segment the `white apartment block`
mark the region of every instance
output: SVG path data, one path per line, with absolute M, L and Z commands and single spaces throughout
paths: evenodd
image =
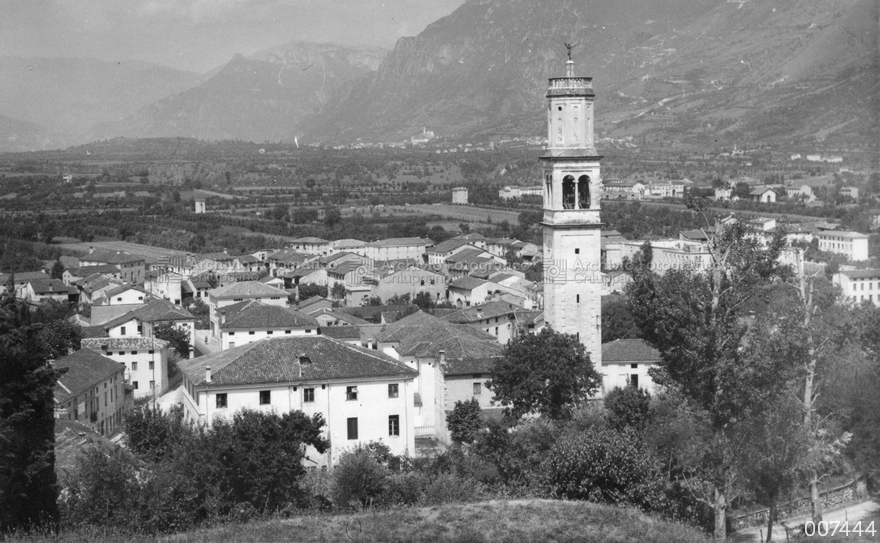
M 855 261 L 863 261 L 868 260 L 869 256 L 868 251 L 868 235 L 856 232 L 830 230 L 817 233 L 819 251 L 825 251 L 844 255 L 848 260 Z
M 853 302 L 858 304 L 866 301 L 874 303 L 876 306 L 880 306 L 880 269 L 860 269 L 858 270 L 843 270 L 833 276 L 832 280 L 833 284 L 840 286 L 842 292 L 845 297 Z

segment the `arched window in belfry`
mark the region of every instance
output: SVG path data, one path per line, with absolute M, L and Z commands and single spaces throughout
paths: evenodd
M 563 208 L 566 209 L 575 209 L 575 181 L 574 176 L 568 175 L 563 178 L 562 186 Z
M 588 175 L 581 175 L 578 179 L 577 191 L 578 195 L 578 209 L 589 209 L 591 205 L 589 189 L 590 179 Z

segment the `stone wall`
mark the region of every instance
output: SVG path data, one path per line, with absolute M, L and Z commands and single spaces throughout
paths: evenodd
M 867 496 L 867 486 L 864 478 L 857 478 L 851 482 L 832 489 L 827 490 L 820 493 L 823 509 L 833 509 L 863 499 Z M 765 508 L 745 514 L 730 517 L 730 527 L 735 531 L 749 527 L 767 525 L 769 509 Z M 777 505 L 777 514 L 779 519 L 783 519 L 811 513 L 810 498 L 803 498 Z

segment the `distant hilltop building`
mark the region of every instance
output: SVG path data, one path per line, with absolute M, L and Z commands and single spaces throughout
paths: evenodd
M 821 154 L 816 154 L 814 153 L 803 156 L 798 153 L 791 155 L 791 160 L 799 160 L 803 158 L 808 161 L 815 162 L 838 163 L 842 163 L 844 159 L 840 156 L 832 155 L 823 157 Z
M 505 200 L 515 198 L 520 198 L 523 196 L 540 196 L 543 194 L 541 185 L 522 187 L 518 186 L 505 186 L 503 189 L 499 190 L 499 197 Z
M 202 214 L 206 213 L 206 199 L 205 195 L 198 192 L 194 192 L 194 206 L 195 204 L 194 212 L 197 214 Z
M 433 131 L 430 131 L 423 127 L 423 132 L 419 135 L 411 137 L 411 143 L 414 145 L 425 144 L 435 138 L 435 135 Z
M 468 204 L 468 189 L 464 187 L 456 187 L 452 189 L 452 204 L 460 204 L 464 205 Z

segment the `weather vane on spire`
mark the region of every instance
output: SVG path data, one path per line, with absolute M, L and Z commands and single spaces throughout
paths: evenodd
M 564 46 L 566 47 L 567 51 L 568 59 L 571 60 L 572 49 L 576 47 L 579 44 L 575 43 L 571 44 L 569 43 L 565 43 L 564 41 Z

